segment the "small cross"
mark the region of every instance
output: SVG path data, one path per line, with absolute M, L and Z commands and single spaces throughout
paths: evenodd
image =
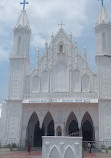
M 63 25 L 66 25 L 62 23 L 62 20 L 60 24 L 57 24 L 61 26 L 61 29 Z
M 30 3 L 25 1 L 27 0 L 22 0 L 24 1 L 19 3 L 22 5 L 23 5 L 23 10 L 25 10 L 25 5 Z
M 102 6 L 103 6 L 104 2 L 103 4 L 104 0 L 101 0 Z M 100 0 L 98 0 L 98 1 L 99 1 Z

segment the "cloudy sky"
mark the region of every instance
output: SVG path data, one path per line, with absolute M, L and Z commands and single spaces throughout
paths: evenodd
M 39 45 L 41 54 L 43 54 L 45 41 L 51 42 L 50 41 L 50 37 L 52 33 L 52 31 L 55 35 L 60 26 L 57 25 L 61 22 L 61 19 L 65 24 L 64 28 L 65 30 L 68 34 L 71 32 L 73 36 L 73 41 L 78 40 L 79 50 L 82 55 L 83 53 L 83 49 L 85 45 L 87 48 L 87 55 L 88 61 L 93 71 L 96 72 L 95 57 L 96 50 L 95 49 L 96 45 L 95 40 L 94 26 L 97 17 L 98 11 L 101 5 L 101 0 L 100 1 L 96 0 L 26 0 L 30 3 L 26 7 L 28 17 L 32 32 L 30 48 L 30 55 L 32 66 L 32 68 L 35 62 L 35 61 L 37 46 L 38 48 Z M 16 23 L 22 9 L 22 7 L 19 3 L 23 0 L 14 0 L 6 1 L 8 0 L 4 0 L 0 1 L 0 103 L 6 96 L 7 94 L 8 84 L 9 57 L 13 47 L 13 29 Z M 111 15 L 111 0 L 105 0 L 104 4 L 109 14 L 110 17 Z

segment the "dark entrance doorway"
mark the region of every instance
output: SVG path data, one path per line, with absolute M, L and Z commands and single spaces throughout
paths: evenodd
M 56 135 L 58 136 L 62 136 L 62 129 L 59 125 L 56 130 Z
M 41 129 L 40 126 L 39 120 L 35 111 L 31 116 L 28 123 L 26 135 L 26 145 L 27 147 L 28 143 L 30 143 L 32 147 L 41 147 L 42 145 L 42 136 L 44 136 L 44 127 L 43 125 Z
M 70 124 L 69 127 L 68 134 L 71 136 L 79 136 L 79 130 L 77 121 L 73 120 Z
M 42 147 L 42 136 L 44 136 L 44 126 L 40 129 L 39 121 L 38 121 L 35 126 L 34 133 L 34 147 Z
M 44 135 L 47 136 L 54 136 L 55 135 L 54 126 L 54 121 L 52 116 L 49 111 L 48 113 L 47 111 L 47 113 L 44 118 L 43 123 L 45 132 Z
M 48 136 L 54 136 L 54 121 L 53 120 L 48 124 L 47 135 Z
M 82 127 L 82 131 L 83 141 L 93 141 L 93 128 L 91 124 L 88 120 L 86 120 L 83 125 Z

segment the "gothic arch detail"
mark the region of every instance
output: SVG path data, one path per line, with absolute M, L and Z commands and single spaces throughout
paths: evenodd
M 49 73 L 47 71 L 43 71 L 41 75 L 41 92 L 48 92 L 49 90 Z
M 60 54 L 64 54 L 65 52 L 65 48 L 66 50 L 65 45 L 63 42 L 64 41 L 62 41 L 58 43 L 58 49 L 56 50 L 58 50 L 57 54 L 59 55 Z
M 62 136 L 62 129 L 59 125 L 56 130 L 56 135 L 58 136 Z
M 35 75 L 37 76 L 34 76 L 32 82 L 32 86 L 33 92 L 39 92 L 40 90 L 40 80 L 39 76 Z
M 78 123 L 77 119 L 74 113 L 72 112 L 71 112 L 67 120 L 66 125 L 66 135 L 70 135 L 73 134 L 75 136 L 78 136 L 79 132 Z M 78 135 L 76 135 L 76 134 L 77 134 Z
M 75 158 L 73 150 L 70 146 L 66 149 L 64 156 L 64 158 Z
M 20 54 L 21 48 L 21 37 L 19 35 L 17 42 L 17 54 Z
M 38 126 L 40 126 L 38 117 L 36 113 L 37 112 L 33 112 L 31 116 L 30 117 L 29 121 L 28 122 L 26 133 L 26 139 L 27 143 L 31 143 L 33 147 L 34 143 L 34 132 L 36 124 L 38 124 Z
M 82 76 L 82 92 L 89 92 L 90 90 L 90 79 L 89 75 L 86 74 Z
M 49 154 L 49 158 L 60 158 L 60 155 L 58 150 L 56 146 L 54 146 L 51 150 Z
M 102 50 L 103 52 L 106 51 L 106 37 L 104 32 L 102 35 Z
M 95 134 L 93 121 L 89 113 L 87 112 L 86 112 L 83 117 L 82 120 L 81 125 L 83 140 L 86 141 L 91 141 L 95 139 Z
M 81 90 L 81 82 L 80 71 L 78 70 L 74 70 L 73 75 L 73 91 L 76 92 L 80 92 Z
M 54 136 L 55 135 L 55 131 L 54 128 L 55 130 L 54 124 L 54 120 L 50 112 L 46 112 L 48 113 L 46 114 L 43 121 L 43 125 L 45 129 L 45 135 L 48 136 Z

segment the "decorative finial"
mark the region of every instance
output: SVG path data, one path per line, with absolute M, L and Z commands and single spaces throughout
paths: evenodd
M 37 56 L 39 56 L 39 47 L 38 45 L 37 52 Z
M 54 36 L 52 32 L 51 38 L 51 42 L 53 42 L 53 41 Z
M 75 44 L 75 48 L 79 47 L 78 46 L 78 41 L 76 39 Z
M 53 32 L 52 33 L 51 37 L 54 37 Z
M 30 3 L 25 1 L 27 0 L 22 0 L 24 1 L 19 3 L 22 5 L 23 5 L 23 10 L 25 10 L 25 5 Z
M 48 43 L 46 39 L 45 46 L 46 50 L 48 47 Z
M 72 32 L 70 32 L 70 39 L 72 42 Z
M 87 59 L 87 54 L 86 47 L 84 47 L 84 57 L 86 61 Z
M 103 6 L 104 2 L 103 4 L 104 0 L 101 0 L 102 6 Z M 99 1 L 100 0 L 98 0 L 98 1 Z
M 75 53 L 77 56 L 78 50 L 78 41 L 76 39 L 75 44 Z
M 63 25 L 66 25 L 62 23 L 62 19 L 60 24 L 57 24 L 61 26 L 61 29 Z

